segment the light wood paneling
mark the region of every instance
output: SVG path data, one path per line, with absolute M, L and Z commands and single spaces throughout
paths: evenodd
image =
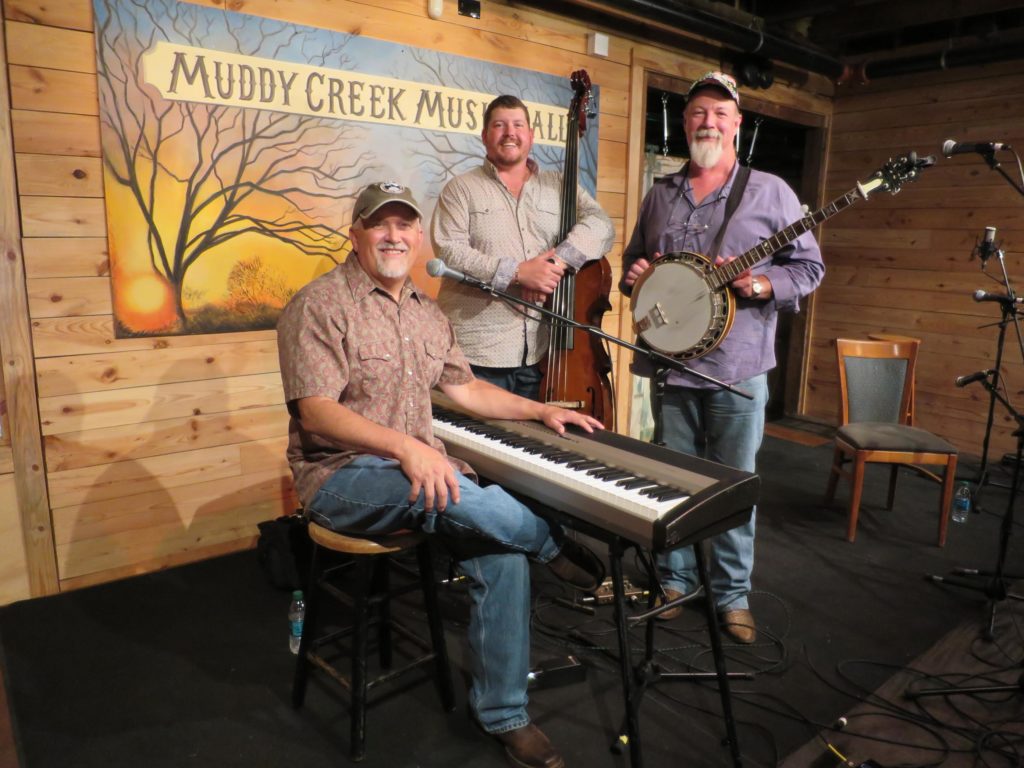
M 60 317 L 72 315 L 112 314 L 112 303 L 109 278 L 104 277 L 74 278 L 39 278 L 28 281 L 29 310 L 33 318 Z
M 277 404 L 283 406 L 284 399 L 280 376 L 275 373 L 213 379 L 182 383 L 161 384 L 118 390 L 40 398 L 39 405 L 43 435 L 50 435 L 196 415 L 218 413 Z
M 24 244 L 25 269 L 28 278 L 99 277 L 109 275 L 109 259 L 107 251 L 107 241 L 105 237 L 83 238 L 46 238 L 40 237 L 26 240 Z
M 94 75 L 37 67 L 10 65 L 10 72 L 12 108 L 18 109 L 91 115 L 98 115 L 97 95 L 98 91 L 97 80 Z
M 8 62 L 13 64 L 86 73 L 96 73 L 96 57 L 92 33 L 66 29 L 59 29 L 34 23 L 21 23 L 12 21 L 7 24 Z
M 17 170 L 19 182 L 19 191 L 21 195 L 48 196 L 103 197 L 103 186 L 101 162 L 98 158 L 26 154 L 18 154 L 17 159 Z
M 25 598 L 32 594 L 32 586 L 29 580 L 29 571 L 22 529 L 22 520 L 19 514 L 18 493 L 15 477 L 12 473 L 0 474 L 0 603 L 5 604 Z
M 22 202 L 22 230 L 25 237 L 96 237 L 107 235 L 103 199 L 91 198 L 61 197 L 23 197 Z
M 282 403 L 269 406 L 205 415 L 190 416 L 50 435 L 44 441 L 48 469 L 53 472 L 218 446 L 266 439 L 287 433 L 288 417 Z
M 5 17 L 9 20 L 29 22 L 56 28 L 64 28 L 91 31 L 93 26 L 92 5 L 88 0 L 62 0 L 58 3 L 51 0 L 4 0 L 3 4 Z
M 4 531 L 3 571 L 0 575 L 0 595 L 8 600 L 52 593 L 58 589 L 57 573 L 37 411 L 37 398 L 34 386 L 34 362 L 29 330 L 28 303 L 21 243 L 22 233 L 19 217 L 9 93 L 8 67 L 0 67 L 0 255 L 0 354 L 3 364 L 3 398 L 8 416 L 14 476 L 4 476 L 2 496 L 5 503 L 0 503 L 0 530 Z M 0 37 L 0 62 L 7 62 L 6 44 Z M 21 573 L 8 572 L 7 567 L 25 566 Z
M 91 116 L 27 110 L 14 110 L 12 117 L 14 128 L 14 147 L 17 152 L 53 155 L 63 155 L 100 157 L 100 136 L 98 119 Z
M 152 349 L 137 351 L 113 351 L 92 355 L 77 355 L 40 359 L 37 363 L 38 390 L 41 397 L 77 394 L 141 386 L 264 373 L 276 373 L 278 369 L 278 355 L 276 341 L 269 340 L 215 344 L 205 347 L 191 347 Z
M 38 357 L 79 354 L 115 349 L 119 351 L 190 347 L 276 339 L 276 332 L 272 330 L 241 332 L 229 334 L 200 334 L 184 336 L 158 337 L 130 337 L 115 339 L 112 315 L 104 316 L 35 318 L 32 323 L 32 335 Z

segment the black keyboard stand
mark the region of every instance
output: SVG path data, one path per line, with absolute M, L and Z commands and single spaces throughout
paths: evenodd
M 621 751 L 623 744 L 628 744 L 632 768 L 642 768 L 642 748 L 639 724 L 639 709 L 647 689 L 663 680 L 704 680 L 717 677 L 728 743 L 734 768 L 742 768 L 742 762 L 731 703 L 729 678 L 751 678 L 749 673 L 729 673 L 727 669 L 708 572 L 709 539 L 693 543 L 701 586 L 694 592 L 658 607 L 654 608 L 655 590 L 651 591 L 649 610 L 640 614 L 627 614 L 622 562 L 624 552 L 631 544 L 619 538 L 609 542 L 610 567 L 614 593 L 615 621 L 618 635 L 620 667 L 625 704 L 625 721 L 621 732 L 612 746 L 613 751 Z M 657 615 L 681 603 L 702 597 L 703 596 L 716 672 L 662 672 L 654 661 L 654 622 Z M 645 621 L 645 656 L 634 666 L 627 628 Z M 655 583 L 656 576 L 649 560 L 645 558 L 649 565 L 651 583 Z

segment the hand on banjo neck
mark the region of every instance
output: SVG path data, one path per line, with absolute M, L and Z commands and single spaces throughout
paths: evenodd
M 772 296 L 772 288 L 770 280 L 764 275 L 754 277 L 748 269 L 736 277 L 730 284 L 737 295 L 744 298 L 766 300 Z M 625 286 L 632 287 L 637 280 L 652 264 L 647 259 L 639 258 L 629 267 L 624 280 Z M 737 257 L 724 258 L 720 256 L 715 261 L 716 267 L 733 260 Z M 661 258 L 661 254 L 656 252 L 653 258 L 655 262 Z M 753 290 L 756 282 L 758 291 Z

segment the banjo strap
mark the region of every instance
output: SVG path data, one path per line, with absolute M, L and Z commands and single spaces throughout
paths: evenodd
M 740 202 L 750 175 L 750 168 L 741 165 L 737 171 L 735 179 L 726 203 L 723 221 L 708 251 L 705 255 L 713 261 L 718 255 L 729 223 Z

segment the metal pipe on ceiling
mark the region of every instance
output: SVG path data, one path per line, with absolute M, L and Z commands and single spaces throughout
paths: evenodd
M 838 59 L 820 51 L 750 26 L 746 26 L 698 9 L 666 4 L 655 0 L 519 0 L 520 4 L 533 6 L 549 11 L 556 10 L 556 6 L 572 6 L 589 10 L 606 18 L 611 27 L 630 23 L 642 25 L 647 21 L 675 31 L 681 35 L 685 33 L 709 38 L 745 52 L 837 79 L 843 74 L 844 66 Z
M 611 26 L 625 29 L 650 27 L 679 36 L 692 35 L 708 38 L 738 50 L 827 76 L 839 84 L 857 80 L 866 81 L 892 76 L 1024 58 L 1024 46 L 1019 41 L 970 49 L 951 50 L 901 58 L 874 59 L 855 64 L 846 63 L 820 50 L 708 12 L 664 0 L 517 0 L 518 3 L 557 12 L 583 9 L 599 17 Z

